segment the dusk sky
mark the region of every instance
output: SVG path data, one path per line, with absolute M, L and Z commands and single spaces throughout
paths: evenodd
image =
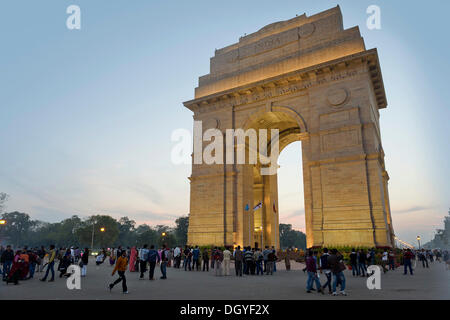
M 117 218 L 127 216 L 140 223 L 173 225 L 175 218 L 189 212 L 189 187 L 190 165 L 176 165 L 171 162 L 172 132 L 179 128 L 192 129 L 192 113 L 181 104 L 193 98 L 199 76 L 209 73 L 209 60 L 215 49 L 237 42 L 240 36 L 254 32 L 266 25 L 305 13 L 309 16 L 340 4 L 346 28 L 359 26 L 367 48 L 378 48 L 389 107 L 380 111 L 382 136 L 387 170 L 390 176 L 389 187 L 394 229 L 399 238 L 414 244 L 418 234 L 427 242 L 440 227 L 450 205 L 449 126 L 450 112 L 448 20 L 450 1 L 384 1 L 266 0 L 242 1 L 76 0 L 2 1 L 0 17 L 1 50 L 0 57 L 0 191 L 10 195 L 6 210 L 26 212 L 34 219 L 55 222 L 74 215 L 109 214 Z M 284 149 L 279 161 L 279 201 L 280 223 L 291 223 L 295 229 L 305 230 L 300 141 Z M 68 30 L 66 9 L 71 3 L 81 7 L 81 30 Z M 368 30 L 366 8 L 373 4 L 381 7 L 381 30 Z

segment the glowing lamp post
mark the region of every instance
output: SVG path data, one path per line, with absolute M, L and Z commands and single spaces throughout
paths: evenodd
M 162 231 L 161 236 L 162 245 L 164 245 L 165 237 L 166 237 L 166 233 L 164 231 L 163 233 Z
M 94 243 L 94 237 L 95 229 L 95 225 L 97 222 L 98 221 L 94 221 L 92 226 L 92 230 L 91 245 L 91 250 L 93 249 Z M 104 227 L 99 228 L 100 232 L 105 232 L 106 230 L 106 228 Z
M 420 243 L 421 237 L 419 236 L 417 236 L 417 238 L 419 249 L 420 251 L 420 246 L 421 248 Z
M 6 225 L 6 220 L 5 219 L 1 219 L 0 221 L 0 225 Z

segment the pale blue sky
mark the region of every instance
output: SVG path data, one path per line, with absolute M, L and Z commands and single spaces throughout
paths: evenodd
M 387 169 L 390 175 L 390 197 L 395 231 L 400 238 L 412 242 L 419 233 L 426 242 L 440 225 L 449 205 L 449 130 L 448 125 L 450 92 L 448 84 L 450 48 L 448 42 L 450 1 L 321 1 L 221 1 L 93 0 L 3 1 L 0 11 L 1 50 L 0 55 L 0 190 L 11 195 L 7 210 L 25 211 L 37 220 L 56 221 L 77 214 L 82 216 L 105 212 L 116 217 L 126 215 L 138 221 L 153 224 L 168 223 L 189 211 L 189 185 L 190 165 L 172 165 L 170 133 L 177 128 L 192 129 L 192 114 L 181 103 L 192 98 L 198 77 L 209 72 L 209 60 L 214 50 L 236 42 L 240 36 L 253 32 L 270 23 L 291 18 L 304 13 L 311 15 L 340 4 L 343 13 L 345 28 L 359 25 L 367 48 L 378 47 L 389 107 L 381 111 L 381 126 Z M 304 229 L 303 198 L 292 192 L 302 192 L 300 168 L 298 164 L 300 143 L 295 143 L 282 153 L 280 161 L 280 222 L 291 223 L 297 228 Z M 66 25 L 66 8 L 72 4 L 81 6 L 81 30 L 67 30 Z M 381 30 L 368 30 L 366 8 L 373 3 L 381 7 Z

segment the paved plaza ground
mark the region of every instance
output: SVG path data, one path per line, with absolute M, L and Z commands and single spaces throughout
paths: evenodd
M 278 271 L 271 276 L 251 276 L 235 277 L 232 264 L 231 276 L 216 277 L 213 272 L 187 271 L 171 268 L 167 269 L 168 280 L 160 280 L 160 270 L 156 268 L 155 281 L 148 281 L 148 272 L 144 280 L 138 280 L 139 274 L 126 272 L 129 295 L 122 294 L 120 284 L 115 287 L 110 294 L 107 285 L 118 276 L 111 277 L 112 268 L 107 262 L 97 267 L 92 260 L 88 266 L 88 273 L 86 278 L 82 278 L 81 290 L 69 290 L 66 286 L 66 279 L 56 278 L 55 282 L 45 283 L 38 280 L 44 273 L 37 273 L 34 279 L 22 281 L 16 286 L 11 284 L 7 286 L 5 282 L 0 282 L 0 300 L 11 299 L 60 299 L 64 300 L 77 299 L 99 300 L 108 299 L 143 299 L 147 300 L 160 299 L 191 300 L 258 300 L 272 299 L 279 300 L 330 299 L 390 299 L 450 299 L 450 271 L 445 270 L 445 264 L 435 262 L 430 265 L 430 269 L 423 269 L 421 265 L 416 267 L 414 276 L 403 275 L 403 268 L 382 275 L 381 290 L 369 290 L 366 286 L 366 279 L 352 276 L 349 270 L 345 271 L 347 283 L 347 297 L 341 296 L 335 297 L 313 293 L 306 293 L 305 288 L 307 275 L 301 271 L 303 264 L 293 263 L 293 270 L 289 271 L 284 270 L 284 263 L 277 263 Z M 322 276 L 320 282 L 324 283 L 326 277 Z

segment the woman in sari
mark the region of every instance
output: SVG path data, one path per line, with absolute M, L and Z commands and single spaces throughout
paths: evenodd
M 23 267 L 23 262 L 20 258 L 21 251 L 17 251 L 14 257 L 13 263 L 10 271 L 6 279 L 6 284 L 13 283 L 16 285 L 18 284 L 18 280 L 21 280 Z
M 22 262 L 20 278 L 20 280 L 25 280 L 27 277 L 29 270 L 29 255 L 28 255 L 26 250 L 23 250 L 20 254 L 19 258 Z
M 135 272 L 135 264 L 137 256 L 137 251 L 135 247 L 133 246 L 131 249 L 130 256 L 129 267 L 129 271 L 131 272 Z

